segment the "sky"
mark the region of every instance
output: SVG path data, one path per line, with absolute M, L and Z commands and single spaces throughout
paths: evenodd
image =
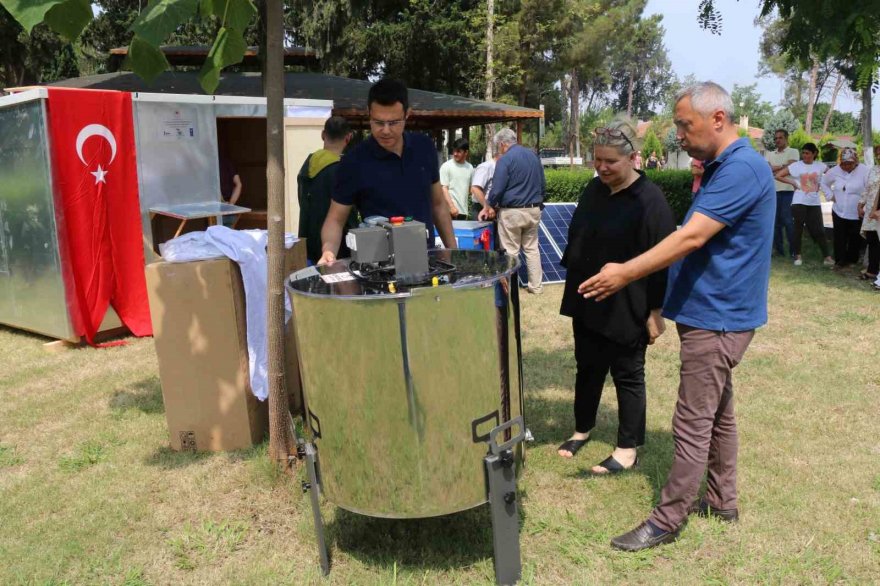
M 719 8 L 723 18 L 723 29 L 721 35 L 715 35 L 701 29 L 697 22 L 698 0 L 649 0 L 644 15 L 661 14 L 666 31 L 665 42 L 673 70 L 680 79 L 692 73 L 697 79 L 715 81 L 730 91 L 735 83 L 741 85 L 757 84 L 757 90 L 764 98 L 778 108 L 782 96 L 783 86 L 781 79 L 771 76 L 758 78 L 759 42 L 761 31 L 753 22 L 759 11 L 758 0 L 716 0 L 715 4 Z M 839 95 L 836 107 L 839 111 L 852 112 L 857 116 L 860 110 L 860 99 L 847 90 Z M 873 110 L 873 128 L 880 128 L 880 108 L 875 100 Z M 823 101 L 830 101 L 827 96 Z

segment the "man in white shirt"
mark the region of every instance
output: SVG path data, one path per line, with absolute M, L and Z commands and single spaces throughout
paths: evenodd
M 453 158 L 447 161 L 441 166 L 439 171 L 441 188 L 446 199 L 453 220 L 467 220 L 469 215 L 469 196 L 472 176 L 474 172 L 473 167 L 467 160 L 469 152 L 469 141 L 464 138 L 460 138 L 453 142 Z
M 496 145 L 493 151 L 494 155 L 493 159 L 480 163 L 474 171 L 471 183 L 470 193 L 473 204 L 473 216 L 480 220 L 495 220 L 495 210 L 488 205 L 487 199 L 491 192 L 494 173 L 495 169 L 495 165 L 500 156 L 499 150 Z
M 794 187 L 787 183 L 776 180 L 775 183 L 777 198 L 776 214 L 774 228 L 773 248 L 777 255 L 784 256 L 783 231 L 788 242 L 792 258 L 794 254 L 791 249 L 793 240 L 793 220 L 791 209 Z M 784 129 L 777 129 L 774 133 L 774 139 L 776 150 L 766 152 L 765 156 L 774 174 L 791 164 L 801 160 L 797 150 L 788 146 L 788 131 Z

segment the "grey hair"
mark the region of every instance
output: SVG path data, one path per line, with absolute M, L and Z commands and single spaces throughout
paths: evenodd
M 502 144 L 509 146 L 517 144 L 517 140 L 516 133 L 511 129 L 505 127 L 498 131 L 494 136 L 493 141 L 496 146 L 500 146 Z
M 719 110 L 723 111 L 729 121 L 733 123 L 734 117 L 734 106 L 729 93 L 717 83 L 710 81 L 705 81 L 689 86 L 677 93 L 675 97 L 675 103 L 677 103 L 686 97 L 690 97 L 692 108 L 697 112 L 705 116 L 710 115 Z
M 594 142 L 595 145 L 612 146 L 616 148 L 621 155 L 628 155 L 641 149 L 637 137 L 637 127 L 631 118 L 622 113 L 618 113 L 608 124 L 603 127 L 605 129 L 618 132 L 623 136 L 614 138 L 600 133 L 596 134 Z

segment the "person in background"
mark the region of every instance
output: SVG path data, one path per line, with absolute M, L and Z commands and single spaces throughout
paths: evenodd
M 872 211 L 878 210 L 878 205 L 880 189 L 880 163 L 880 146 L 876 146 L 874 152 L 875 166 L 870 169 L 866 187 L 857 206 L 858 215 L 863 218 L 861 226 L 861 235 L 867 240 L 867 267 L 860 275 L 861 279 L 872 281 L 877 280 L 880 269 L 880 223 L 877 218 L 872 217 Z
M 242 183 L 241 178 L 231 160 L 222 153 L 219 157 L 219 168 L 221 196 L 224 202 L 232 204 L 236 204 L 240 197 L 242 190 Z
M 675 541 L 690 514 L 713 516 L 732 523 L 738 519 L 737 478 L 738 438 L 733 395 L 733 371 L 743 358 L 757 328 L 766 323 L 775 196 L 771 171 L 746 138 L 738 138 L 730 95 L 714 82 L 704 82 L 686 88 L 676 96 L 674 119 L 678 141 L 689 155 L 704 161 L 703 184 L 680 228 L 648 251 L 624 263 L 609 263 L 577 288 L 580 294 L 600 302 L 629 284 L 670 266 L 662 316 L 676 322 L 680 341 L 680 382 L 672 428 L 675 452 L 666 484 L 661 490 L 659 501 L 648 519 L 632 530 L 611 540 L 612 547 L 633 552 Z M 708 467 L 705 497 L 698 497 L 701 480 Z
M 354 207 L 364 217 L 375 216 L 410 216 L 426 225 L 426 234 L 432 234 L 435 227 L 446 249 L 457 248 L 449 209 L 440 186 L 437 154 L 432 140 L 425 135 L 405 132 L 406 120 L 410 113 L 407 87 L 401 82 L 390 78 L 384 78 L 371 86 L 367 100 L 371 135 L 346 154 L 337 173 L 337 181 L 328 213 L 321 231 L 322 254 L 318 264 L 335 262 L 341 244 L 344 227 Z M 428 239 L 428 246 L 434 248 L 434 237 Z
M 537 295 L 543 293 L 541 260 L 538 244 L 538 231 L 546 188 L 546 182 L 542 163 L 533 151 L 518 144 L 516 134 L 511 128 L 503 128 L 493 137 L 502 156 L 496 163 L 492 190 L 488 198 L 489 207 L 497 208 L 498 235 L 502 249 L 512 256 L 518 256 L 521 250 L 525 253 L 528 277 L 527 292 Z
M 826 170 L 826 164 L 815 161 L 819 150 L 814 143 L 806 143 L 801 150 L 802 160 L 787 166 L 775 173 L 775 179 L 788 183 L 795 188 L 791 206 L 794 225 L 792 248 L 795 267 L 803 264 L 801 253 L 804 226 L 820 249 L 826 266 L 834 266 L 834 261 L 829 254 L 827 242 L 825 237 L 819 190 L 821 178 Z
M 324 147 L 308 156 L 297 176 L 298 196 L 300 211 L 298 236 L 307 240 L 307 257 L 313 264 L 321 258 L 321 229 L 330 207 L 332 193 L 336 183 L 338 170 L 343 152 L 352 138 L 350 126 L 344 118 L 337 116 L 326 119 L 321 136 Z M 357 226 L 357 216 L 353 211 L 345 224 L 339 252 L 339 257 L 347 257 L 349 252 L 345 244 L 345 234 L 348 230 Z
M 473 207 L 471 215 L 479 220 L 494 220 L 496 216 L 494 209 L 489 206 L 487 199 L 492 189 L 493 178 L 496 164 L 501 155 L 497 144 L 493 146 L 494 157 L 491 160 L 480 163 L 474 171 L 471 182 L 471 192 Z
M 642 170 L 643 164 L 643 160 L 641 152 L 639 152 L 641 151 L 637 152 L 633 161 L 634 168 L 637 170 Z
M 794 259 L 793 242 L 794 224 L 792 214 L 792 203 L 794 188 L 791 184 L 776 179 L 775 184 L 777 196 L 777 202 L 776 217 L 774 227 L 774 250 L 777 255 L 784 256 L 784 242 L 783 235 L 787 239 L 791 258 Z M 790 165 L 799 161 L 799 152 L 788 145 L 788 131 L 784 129 L 776 129 L 774 135 L 774 142 L 777 149 L 765 152 L 765 158 L 774 174 Z
M 693 176 L 692 191 L 692 196 L 695 196 L 700 187 L 703 174 L 703 162 L 695 158 L 691 158 L 690 169 Z
M 863 198 L 869 171 L 867 166 L 859 163 L 856 151 L 851 148 L 843 148 L 840 155 L 840 163 L 826 172 L 821 182 L 827 200 L 833 202 L 832 216 L 833 222 L 833 243 L 835 268 L 842 268 L 848 265 L 858 263 L 861 244 L 860 231 L 862 222 L 858 209 L 858 204 Z
M 636 129 L 629 119 L 618 117 L 606 127 L 595 129 L 594 163 L 599 175 L 588 183 L 581 195 L 569 227 L 568 242 L 561 262 L 567 273 L 560 313 L 572 318 L 576 366 L 574 406 L 575 433 L 557 449 L 560 456 L 571 458 L 586 444 L 594 427 L 605 380 L 610 371 L 617 393 L 619 423 L 615 448 L 610 456 L 591 469 L 594 474 L 619 473 L 638 464 L 637 448 L 645 443 L 646 408 L 645 363 L 646 348 L 664 332 L 665 325 L 660 313 L 666 288 L 667 270 L 660 270 L 623 288 L 617 295 L 600 302 L 585 299 L 577 290 L 580 283 L 596 274 L 609 262 L 624 262 L 647 251 L 675 230 L 674 216 L 661 190 L 641 172 L 634 169 Z
M 445 162 L 440 168 L 440 184 L 450 210 L 450 214 L 453 220 L 466 220 L 469 216 L 469 197 L 471 182 L 474 171 L 473 167 L 467 160 L 469 153 L 469 140 L 460 137 L 453 142 L 453 158 Z
M 243 186 L 240 176 L 232 162 L 224 153 L 219 154 L 219 170 L 221 197 L 223 202 L 235 205 L 238 201 L 241 195 Z M 230 228 L 234 227 L 238 219 L 239 215 L 225 215 L 221 217 L 222 225 Z
M 652 151 L 648 158 L 646 162 L 646 170 L 654 170 L 658 169 L 660 163 L 656 153 L 656 151 Z

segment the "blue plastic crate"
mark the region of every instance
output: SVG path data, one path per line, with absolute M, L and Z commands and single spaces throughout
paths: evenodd
M 461 220 L 452 222 L 455 236 L 458 244 L 459 249 L 472 250 L 486 250 L 485 246 L 483 242 L 483 233 L 488 231 L 488 237 L 489 241 L 488 250 L 495 250 L 495 241 L 494 226 L 492 222 L 484 221 L 477 221 Z
M 495 250 L 495 231 L 494 222 L 484 221 L 457 220 L 452 222 L 454 233 L 459 249 L 470 250 L 486 250 L 482 240 L 482 236 L 485 231 L 488 231 L 489 246 L 487 250 Z M 435 228 L 434 233 L 436 246 L 442 247 L 442 242 Z

